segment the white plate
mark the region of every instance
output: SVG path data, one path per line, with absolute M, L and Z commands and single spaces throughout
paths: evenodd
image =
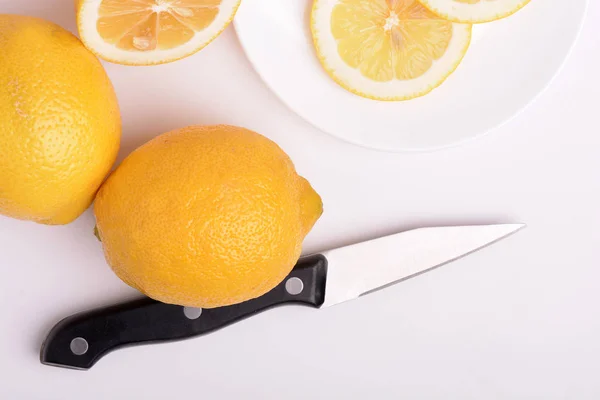
M 380 102 L 353 95 L 337 85 L 323 70 L 314 52 L 309 25 L 310 11 L 312 0 L 244 0 L 235 19 L 235 27 L 246 54 L 263 80 L 292 110 L 320 129 L 348 142 L 371 148 L 388 151 L 428 150 L 446 147 L 485 133 L 505 122 L 522 110 L 547 86 L 563 64 L 578 35 L 587 6 L 587 0 L 533 0 L 523 9 L 509 18 L 488 24 L 474 26 L 472 44 L 463 62 L 452 76 L 440 87 L 424 97 L 402 102 Z

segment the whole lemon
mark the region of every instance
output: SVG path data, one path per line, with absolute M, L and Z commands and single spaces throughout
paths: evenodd
M 55 24 L 32 17 L 0 14 L 0 213 L 12 217 L 47 224 L 65 224 L 77 218 L 91 203 L 98 188 L 114 162 L 119 149 L 121 125 L 117 100 L 110 81 L 98 59 L 72 34 Z
M 272 141 L 250 130 L 231 126 L 191 126 L 161 135 L 135 150 L 109 177 L 97 194 L 94 209 L 97 221 L 97 229 L 107 261 L 118 276 L 129 285 L 162 302 L 195 307 L 210 308 L 239 303 L 262 295 L 280 283 L 291 270 L 299 257 L 303 239 L 323 212 L 321 199 L 306 180 L 298 175 L 289 157 Z

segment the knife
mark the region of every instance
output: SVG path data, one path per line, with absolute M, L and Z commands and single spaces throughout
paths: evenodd
M 89 369 L 102 357 L 111 351 L 125 346 L 186 339 L 211 332 L 270 308 L 287 304 L 296 304 L 322 308 L 350 300 L 420 274 L 460 258 L 506 237 L 523 228 L 525 224 L 485 225 L 420 228 L 331 250 L 301 258 L 291 272 L 279 285 L 263 296 L 239 304 L 211 309 L 192 308 L 166 304 L 147 298 L 77 314 L 64 319 L 52 328 L 42 346 L 40 359 L 43 364 L 85 370 Z

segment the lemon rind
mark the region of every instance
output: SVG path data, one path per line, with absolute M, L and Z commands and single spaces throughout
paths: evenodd
M 468 24 L 453 23 L 453 28 L 461 30 L 465 36 L 458 52 L 459 56 L 450 66 L 447 71 L 430 84 L 423 89 L 406 94 L 396 95 L 378 95 L 351 85 L 347 81 L 339 76 L 326 58 L 324 49 L 320 42 L 320 31 L 317 26 L 317 14 L 323 1 L 336 1 L 334 0 L 315 0 L 312 8 L 310 20 L 310 27 L 317 56 L 321 64 L 327 73 L 335 82 L 346 90 L 352 93 L 365 98 L 382 101 L 404 101 L 413 99 L 424 96 L 431 92 L 445 82 L 452 73 L 454 73 L 463 60 L 470 45 L 472 34 L 472 26 Z M 327 34 L 331 35 L 330 31 L 322 33 Z M 335 56 L 340 57 L 336 50 Z M 346 65 L 349 70 L 353 68 Z
M 500 13 L 496 13 L 492 15 L 483 17 L 461 18 L 445 11 L 431 4 L 434 0 L 418 0 L 421 4 L 432 12 L 450 21 L 458 23 L 476 24 L 492 22 L 506 18 L 514 14 L 530 3 L 531 0 L 524 0 L 515 7 L 509 9 L 505 12 Z
M 234 18 L 242 0 L 223 0 L 219 12 L 209 27 L 202 31 L 196 32 L 196 36 L 188 42 L 175 48 L 164 50 L 155 50 L 144 52 L 129 51 L 120 49 L 113 45 L 105 42 L 96 30 L 96 22 L 98 18 L 98 12 L 101 2 L 96 0 L 81 0 L 77 6 L 77 25 L 81 40 L 88 49 L 100 58 L 113 63 L 136 66 L 144 66 L 164 64 L 182 59 L 194 54 L 206 47 L 213 41 L 227 28 Z

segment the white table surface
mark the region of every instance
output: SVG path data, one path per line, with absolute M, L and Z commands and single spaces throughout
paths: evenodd
M 170 344 L 131 348 L 111 353 L 86 373 L 40 365 L 39 348 L 48 330 L 60 319 L 75 312 L 138 297 L 137 293 L 118 280 L 105 263 L 100 245 L 92 234 L 94 223 L 90 210 L 68 227 L 47 227 L 0 216 L 0 398 L 9 400 L 120 399 L 202 398 L 207 399 L 574 399 L 599 399 L 600 321 L 600 129 L 598 125 L 600 86 L 600 2 L 592 0 L 582 35 L 566 65 L 549 89 L 523 114 L 490 135 L 455 148 L 431 153 L 400 155 L 375 152 L 348 145 L 318 131 L 288 110 L 262 83 L 243 54 L 232 27 L 200 54 L 172 64 L 145 69 L 106 64 L 118 92 L 125 125 L 120 160 L 137 146 L 160 133 L 190 124 L 230 123 L 257 130 L 280 144 L 323 197 L 326 212 L 304 244 L 307 253 L 424 225 L 502 222 L 527 222 L 529 228 L 496 245 L 430 273 L 361 299 L 320 311 L 299 307 L 281 307 L 201 338 Z M 73 0 L 0 0 L 0 12 L 24 13 L 48 18 L 74 31 Z

